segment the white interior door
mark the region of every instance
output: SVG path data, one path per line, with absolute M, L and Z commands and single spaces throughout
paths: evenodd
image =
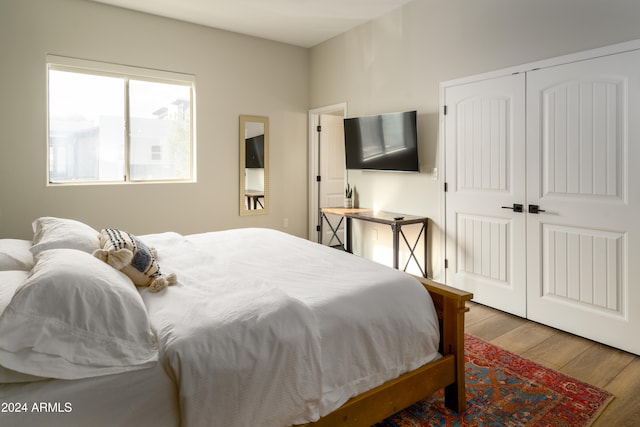
M 521 316 L 526 316 L 525 213 L 512 210 L 515 204 L 525 204 L 525 77 L 523 73 L 445 88 L 444 94 L 447 111 L 445 118 L 445 172 L 447 187 L 445 195 L 446 217 L 446 282 L 450 285 L 473 292 L 475 301 Z
M 333 155 L 325 153 L 326 148 L 320 144 L 339 145 L 335 147 L 340 150 L 344 143 L 344 136 L 339 132 L 343 127 L 343 119 L 347 114 L 347 107 L 345 102 L 314 109 L 309 111 L 309 138 L 308 142 L 309 162 L 309 200 L 308 239 L 314 241 L 319 241 L 318 228 L 320 224 L 319 208 L 335 200 L 335 196 L 329 199 L 322 181 L 318 182 L 317 177 L 322 175 L 323 171 L 327 169 L 326 162 Z M 339 118 L 340 130 L 331 130 L 333 121 L 329 119 L 324 119 L 325 115 Z M 342 170 L 342 183 L 344 183 L 344 153 L 341 158 Z M 324 129 L 319 133 L 318 128 L 324 125 Z M 343 203 L 342 199 L 338 202 L 338 206 Z M 330 178 L 321 177 L 322 180 Z M 334 156 L 340 155 L 334 152 Z
M 527 74 L 527 150 L 528 166 L 527 187 L 528 205 L 537 205 L 543 212 L 528 215 L 527 233 L 528 255 L 528 318 L 640 355 L 640 287 L 637 282 L 640 275 L 640 119 L 640 52 L 634 51 L 534 71 Z
M 345 177 L 346 168 L 345 161 L 344 136 L 344 123 L 342 115 L 322 114 L 320 118 L 321 129 L 320 138 L 320 207 L 339 207 L 343 205 L 344 201 Z M 333 231 L 327 223 L 323 224 L 323 232 L 322 243 L 333 245 L 345 244 L 344 229 L 344 220 L 339 228 L 340 218 L 333 215 L 328 215 L 328 220 L 336 229 L 340 242 L 333 236 Z

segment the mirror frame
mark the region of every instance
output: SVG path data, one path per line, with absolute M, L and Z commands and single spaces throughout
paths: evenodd
M 269 118 L 262 116 L 240 115 L 239 122 L 239 144 L 240 148 L 239 171 L 239 212 L 241 216 L 248 215 L 260 215 L 268 213 L 269 203 Z M 247 122 L 255 122 L 262 123 L 264 127 L 264 194 L 263 203 L 264 207 L 261 209 L 247 209 L 245 206 L 245 188 L 246 184 L 245 180 L 246 174 L 246 148 L 245 127 Z

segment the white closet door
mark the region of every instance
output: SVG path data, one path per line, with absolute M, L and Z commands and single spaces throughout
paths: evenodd
M 445 173 L 448 189 L 445 194 L 446 212 L 446 257 L 448 264 L 446 275 L 447 284 L 473 292 L 475 301 L 521 316 L 526 316 L 525 213 L 507 209 L 525 202 L 525 74 L 519 74 L 446 88 L 444 94 L 447 111 L 445 118 Z
M 619 348 L 640 354 L 640 167 L 640 52 L 635 51 L 533 71 L 527 74 L 527 205 L 536 205 L 545 212 L 527 215 L 528 317 L 533 320 Z

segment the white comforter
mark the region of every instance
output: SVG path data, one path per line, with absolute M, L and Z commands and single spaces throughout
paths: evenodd
M 364 259 L 276 231 L 264 229 L 241 229 L 187 236 L 171 233 L 142 236 L 145 243 L 156 248 L 163 273 L 177 273 L 179 284 L 158 294 L 142 292 L 152 323 L 157 332 L 161 350 L 160 359 L 178 384 L 183 426 L 285 426 L 313 421 L 338 407 L 351 397 L 437 358 L 438 328 L 432 302 L 421 284 L 407 275 Z

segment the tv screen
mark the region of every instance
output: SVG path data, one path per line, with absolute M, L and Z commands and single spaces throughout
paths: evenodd
M 417 139 L 416 111 L 405 112 L 350 118 L 344 119 L 346 169 L 360 169 L 394 171 L 415 172 L 419 171 Z
M 245 152 L 246 158 L 246 168 L 264 168 L 264 134 L 249 138 L 246 139 L 246 148 Z

